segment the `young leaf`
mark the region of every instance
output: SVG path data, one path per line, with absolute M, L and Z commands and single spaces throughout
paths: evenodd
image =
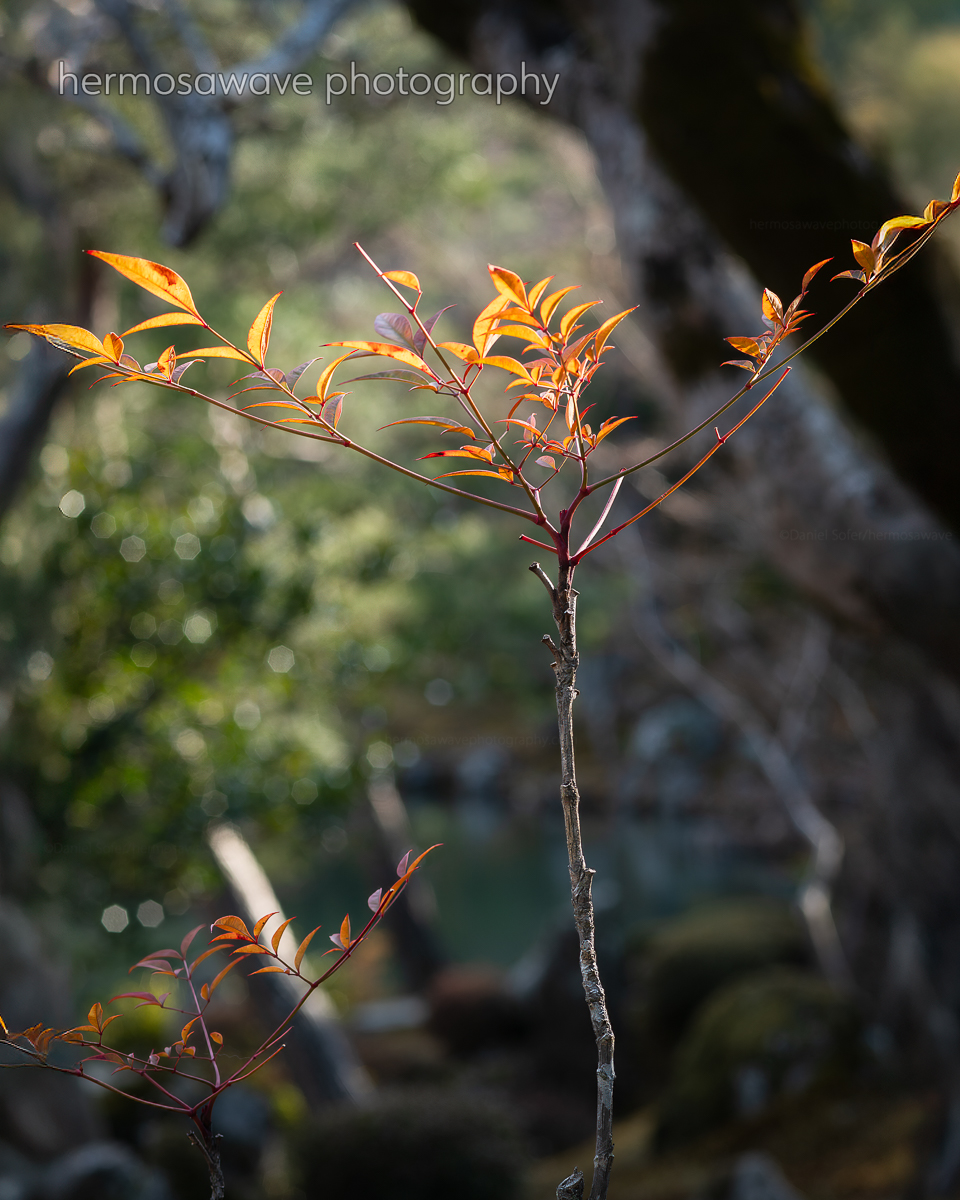
M 876 256 L 873 249 L 868 245 L 856 239 L 851 239 L 852 248 L 855 259 L 868 275 L 872 274 L 876 266 Z
M 64 324 L 36 325 L 21 325 L 9 324 L 4 327 L 24 331 L 43 337 L 57 347 L 72 350 L 90 351 L 98 355 L 105 355 L 104 347 L 98 338 L 90 332 L 80 327 Z
M 602 440 L 618 426 L 632 419 L 636 419 L 636 415 L 626 416 L 628 417 L 616 418 L 611 418 L 603 422 L 596 436 L 594 446 Z
M 553 470 L 556 469 L 556 464 L 554 459 L 549 456 L 545 455 L 536 459 L 535 462 L 539 465 Z
M 367 902 L 369 909 L 374 912 L 377 912 L 379 908 L 383 892 L 383 888 L 379 888 L 369 896 Z
M 600 301 L 592 301 L 576 306 L 565 313 L 560 322 L 560 332 L 562 337 L 566 340 L 578 318 L 591 308 L 600 303 Z
M 384 278 L 411 288 L 422 294 L 422 290 L 418 278 L 414 273 L 404 270 L 392 270 L 383 273 Z
M 544 299 L 540 307 L 540 312 L 541 320 L 544 326 L 548 326 L 557 306 L 562 298 L 571 291 L 578 289 L 578 285 L 570 285 L 551 294 Z
M 283 377 L 283 381 L 288 389 L 292 391 L 295 387 L 301 376 L 305 370 L 318 360 L 316 357 L 301 364 L 287 372 Z
M 447 341 L 438 343 L 439 348 L 448 350 L 462 360 L 470 364 L 476 364 L 480 361 L 480 356 L 475 348 L 462 343 Z
M 618 324 L 627 316 L 631 313 L 636 310 L 636 306 L 620 313 L 610 318 L 601 325 L 594 336 L 595 340 L 595 347 L 594 356 L 598 358 L 609 337 Z
M 218 1045 L 222 1047 L 223 1043 L 223 1035 L 216 1031 L 210 1031 L 209 1035 L 211 1040 Z
M 382 313 L 375 318 L 373 323 L 374 331 L 389 341 L 403 345 L 416 352 L 413 333 L 409 320 L 404 314 Z
M 489 264 L 488 269 L 495 287 L 504 296 L 518 304 L 523 310 L 529 310 L 529 305 L 525 289 L 520 277 L 510 270 Z
M 782 303 L 779 297 L 769 289 L 765 288 L 763 294 L 761 304 L 764 319 L 772 325 L 778 324 L 782 321 L 783 313 Z
M 245 924 L 239 917 L 232 915 L 227 915 L 216 920 L 213 924 L 211 928 L 217 928 L 241 934 L 245 938 L 250 939 L 250 934 Z
M 341 943 L 345 949 L 350 947 L 351 941 L 351 926 L 349 913 L 343 919 L 339 933 Z
M 377 343 L 362 341 L 342 341 L 329 343 L 326 345 L 335 346 L 352 347 L 372 355 L 392 358 L 427 374 L 433 374 L 420 356 L 409 350 L 387 343 Z
M 103 261 L 145 290 L 170 302 L 194 315 L 199 316 L 188 286 L 182 278 L 169 268 L 145 259 L 97 251 L 89 251 L 87 253 Z
M 529 290 L 528 299 L 531 310 L 535 308 L 546 288 L 554 277 L 550 276 L 540 281 Z
M 474 323 L 472 334 L 472 341 L 480 357 L 484 357 L 499 336 L 499 332 L 491 332 L 498 319 L 498 314 L 508 305 L 508 298 L 501 293 L 491 301 L 481 312 Z
M 181 956 L 185 957 L 188 949 L 197 935 L 204 926 L 200 924 L 185 935 L 181 943 L 180 952 Z
M 247 346 L 252 357 L 262 366 L 268 349 L 273 318 L 273 310 L 277 300 L 282 293 L 276 293 L 263 307 L 253 322 L 248 333 Z
M 279 947 L 284 933 L 295 918 L 288 918 L 281 924 L 273 934 L 271 938 L 271 945 L 275 954 L 279 952 Z
M 218 974 L 209 985 L 205 984 L 201 990 L 201 994 L 205 991 L 204 999 L 209 999 L 225 976 L 241 961 L 239 958 L 233 958 Z
M 278 914 L 275 912 L 271 912 L 259 919 L 256 923 L 253 930 L 253 937 L 258 939 L 264 927 L 271 918 Z
M 472 429 L 447 418 L 431 417 L 407 418 L 392 422 L 378 428 L 383 429 L 404 424 L 418 424 L 442 427 L 442 433 L 457 432 L 475 439 L 476 435 Z
M 398 863 L 396 871 L 398 877 L 402 877 L 407 869 L 410 857 L 413 851 L 409 850 L 401 859 Z
M 288 973 L 288 969 L 286 967 L 277 965 L 271 965 L 264 967 L 250 973 L 252 975 L 256 975 L 264 973 Z
M 414 348 L 417 353 L 422 355 L 427 339 L 427 334 L 431 334 L 439 318 L 454 305 L 447 305 L 432 316 L 422 322 L 423 328 L 414 329 L 413 336 Z
M 197 358 L 217 358 L 234 359 L 246 364 L 251 361 L 250 357 L 239 350 L 232 347 L 220 346 L 222 347 L 206 347 L 189 351 L 189 354 Z
M 802 293 L 806 292 L 817 273 L 828 263 L 833 260 L 829 258 L 819 262 L 808 269 L 803 277 L 801 288 Z
M 324 368 L 319 377 L 316 388 L 317 397 L 322 402 L 327 399 L 327 390 L 329 387 L 332 376 L 338 366 L 352 356 L 352 352 L 345 355 L 340 356 L 334 360 Z
M 307 949 L 314 937 L 322 926 L 318 926 L 306 936 L 300 944 L 297 950 L 294 962 L 295 969 L 299 971 L 302 962 Z
M 172 326 L 195 325 L 205 326 L 205 322 L 201 318 L 190 313 L 179 312 L 161 314 L 143 321 L 125 331 L 121 336 L 125 338 L 135 333 L 148 330 Z

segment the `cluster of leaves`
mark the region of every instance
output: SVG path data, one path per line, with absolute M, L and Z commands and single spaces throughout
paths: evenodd
M 813 314 L 800 306 L 825 259 L 805 272 L 799 294 L 787 306 L 767 288 L 761 304 L 768 331 L 754 337 L 731 337 L 726 340 L 750 357 L 731 363 L 750 371 L 750 381 L 705 421 L 650 458 L 596 481 L 589 478 L 588 460 L 602 441 L 629 417 L 609 417 L 594 432 L 581 398 L 599 366 L 613 330 L 633 309 L 616 314 L 596 329 L 584 333 L 581 319 L 597 302 L 577 304 L 558 317 L 559 307 L 571 286 L 547 293 L 552 275 L 529 288 L 515 272 L 492 265 L 489 270 L 497 294 L 473 322 L 472 344 L 434 340 L 433 331 L 446 308 L 425 319 L 418 312 L 424 289 L 412 271 L 380 269 L 359 246 L 360 252 L 401 303 L 406 313 L 381 313 L 373 324 L 382 341 L 352 340 L 329 343 L 348 350 L 323 367 L 314 392 L 300 399 L 294 389 L 315 358 L 287 371 L 266 365 L 277 293 L 262 308 L 251 325 L 244 349 L 213 329 L 199 313 L 186 282 L 171 269 L 145 259 L 101 252 L 90 252 L 177 310 L 143 320 L 121 335 L 108 333 L 102 342 L 92 332 L 70 325 L 14 325 L 44 338 L 82 360 L 74 370 L 97 365 L 110 368 L 104 377 L 120 383 L 147 382 L 196 396 L 253 421 L 352 450 L 426 484 L 512 514 L 536 524 L 550 540 L 522 539 L 556 554 L 561 567 L 573 568 L 583 557 L 649 511 L 690 478 L 769 397 L 785 377 L 791 358 L 826 332 L 868 292 L 909 260 L 960 202 L 960 180 L 949 201 L 932 201 L 922 217 L 901 216 L 884 223 L 871 244 L 852 241 L 859 268 L 839 275 L 862 283 L 862 291 L 814 336 L 774 367 L 772 354 Z M 397 366 L 350 380 L 390 381 L 452 399 L 461 410 L 457 418 L 433 414 L 400 419 L 388 425 L 424 425 L 468 439 L 456 449 L 431 451 L 423 459 L 467 458 L 473 466 L 429 477 L 384 457 L 347 435 L 341 427 L 346 391 L 335 389 L 334 374 L 343 362 L 365 356 L 386 357 Z M 656 461 L 711 424 L 759 382 L 784 368 L 760 401 L 724 435 L 716 428 L 716 442 L 676 484 L 629 520 L 597 540 L 624 476 Z M 204 327 L 220 344 L 198 348 L 180 359 L 173 344 L 146 366 L 125 352 L 124 338 L 147 330 L 190 325 Z M 213 358 L 233 359 L 254 367 L 239 392 L 223 402 L 186 387 L 181 378 L 193 362 Z M 489 366 L 514 376 L 505 391 L 521 388 L 504 419 L 492 421 L 475 396 L 475 384 Z M 578 472 L 578 489 L 572 501 L 551 520 L 540 496 L 570 462 Z M 572 521 L 581 504 L 598 489 L 612 488 L 599 520 L 576 550 L 571 543 Z M 527 504 L 506 503 L 445 482 L 464 475 L 492 479 L 523 492 Z M 502 336 L 527 342 L 520 358 L 490 352 Z M 280 395 L 237 407 L 229 402 L 246 392 L 266 390 Z M 898 254 L 891 251 L 902 231 L 917 230 L 920 236 Z M 260 416 L 257 408 L 294 414 Z M 542 428 L 537 421 L 541 405 L 547 410 Z M 425 357 L 429 348 L 439 363 L 435 366 Z
M 94 1003 L 88 1014 L 88 1024 L 61 1031 L 38 1024 L 20 1031 L 10 1031 L 0 1017 L 0 1041 L 37 1065 L 90 1080 L 109 1091 L 123 1091 L 87 1067 L 96 1063 L 114 1064 L 112 1075 L 129 1071 L 150 1085 L 148 1094 L 125 1093 L 149 1107 L 190 1117 L 201 1129 L 209 1133 L 211 1113 L 217 1098 L 228 1088 L 248 1078 L 279 1054 L 291 1023 L 311 993 L 341 968 L 391 907 L 434 845 L 411 861 L 410 851 L 398 863 L 396 881 L 386 890 L 379 888 L 367 899 L 372 915 L 357 935 L 352 937 L 349 913 L 344 917 L 338 933 L 330 936 L 335 946 L 324 953 L 338 955 L 332 965 L 314 980 L 304 973 L 305 955 L 320 926 L 301 940 L 289 962 L 281 953 L 285 933 L 295 918 L 286 919 L 273 931 L 268 943 L 261 941 L 265 928 L 276 912 L 265 914 L 250 931 L 242 919 L 232 914 L 220 918 L 211 925 L 212 936 L 207 948 L 191 960 L 187 956 L 203 925 L 188 932 L 177 949 L 154 950 L 131 967 L 130 972 L 141 969 L 179 982 L 186 993 L 188 1008 L 177 1005 L 170 990 L 157 996 L 153 991 L 122 992 L 107 1001 L 136 1000 L 136 1008 L 153 1007 L 188 1018 L 173 1043 L 145 1054 L 123 1053 L 104 1042 L 106 1031 L 122 1014 L 105 1015 L 102 1003 Z M 242 962 L 258 961 L 271 960 L 250 974 L 279 973 L 298 979 L 304 986 L 303 995 L 277 1027 L 229 1073 L 221 1070 L 220 1058 L 225 1048 L 222 1034 L 209 1026 L 208 1011 L 213 995 L 225 977 Z M 212 979 L 198 984 L 197 968 L 208 959 L 224 949 L 233 957 Z M 78 1047 L 87 1054 L 70 1066 L 50 1061 L 50 1052 L 57 1042 Z M 170 1089 L 175 1077 L 202 1086 L 203 1096 L 192 1103 Z

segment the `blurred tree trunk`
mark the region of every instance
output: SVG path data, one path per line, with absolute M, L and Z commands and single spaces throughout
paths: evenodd
M 818 345 L 816 361 L 835 391 L 822 387 L 806 369 L 795 370 L 768 407 L 729 443 L 729 457 L 702 479 L 737 530 L 739 549 L 771 560 L 833 624 L 831 678 L 845 717 L 869 762 L 873 781 L 838 816 L 849 850 L 840 892 L 875 921 L 872 959 L 860 957 L 858 983 L 869 993 L 896 947 L 898 912 L 914 914 L 930 981 L 922 1024 L 936 1024 L 936 1006 L 957 1007 L 960 995 L 953 966 L 960 948 L 960 907 L 955 884 L 960 861 L 960 830 L 951 814 L 960 807 L 960 631 L 955 614 L 960 585 L 960 550 L 946 522 L 960 528 L 954 449 L 960 430 L 960 368 L 950 330 L 956 280 L 934 246 Z M 842 269 L 852 265 L 849 236 L 868 241 L 883 220 L 910 210 L 844 129 L 810 62 L 798 5 L 791 0 L 740 0 L 721 6 L 705 0 L 587 0 L 583 3 L 505 5 L 481 0 L 453 7 L 430 0 L 409 0 L 415 18 L 479 71 L 520 73 L 522 68 L 560 77 L 549 111 L 528 95 L 530 104 L 581 129 L 593 151 L 613 213 L 627 287 L 624 302 L 640 304 L 639 318 L 660 354 L 654 383 L 678 433 L 710 413 L 739 386 L 738 372 L 717 365 L 728 356 L 722 337 L 760 331 L 759 283 L 791 299 L 806 268 L 832 253 Z M 847 284 L 816 283 L 811 306 L 830 315 L 848 298 Z M 957 1095 L 958 1055 L 938 1050 L 945 1095 Z M 953 1170 L 948 1135 L 938 1187 Z

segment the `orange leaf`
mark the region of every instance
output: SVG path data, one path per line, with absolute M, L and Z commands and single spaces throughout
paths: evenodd
M 203 985 L 206 989 L 206 994 L 205 999 L 209 999 L 222 980 L 241 960 L 235 957 L 226 967 L 222 969 L 209 985 Z
M 70 375 L 79 370 L 89 366 L 106 364 L 113 361 L 110 359 L 99 355 L 83 360 L 72 367 L 68 373 Z
M 190 356 L 196 358 L 200 357 L 234 359 L 246 364 L 251 361 L 250 356 L 233 347 L 206 347 L 188 352 Z
M 274 953 L 278 953 L 281 940 L 285 931 L 295 918 L 288 918 L 277 929 L 272 936 L 271 941 L 271 945 Z
M 347 359 L 352 357 L 352 352 L 338 357 L 325 367 L 319 376 L 316 388 L 318 398 L 322 404 L 327 399 L 327 391 L 333 374 L 337 367 Z
M 500 334 L 491 332 L 500 312 L 508 305 L 508 298 L 501 294 L 494 298 L 481 312 L 474 323 L 472 334 L 472 340 L 479 355 L 483 357 L 492 346 Z
M 265 973 L 287 973 L 287 968 L 276 965 L 270 965 L 252 972 L 249 974 L 253 975 Z
M 351 943 L 351 925 L 348 913 L 343 919 L 339 933 L 342 945 L 347 949 Z
M 404 424 L 419 424 L 442 427 L 442 432 L 457 432 L 475 439 L 476 435 L 472 429 L 446 418 L 426 417 L 422 418 L 408 418 L 389 423 L 379 428 L 383 429 Z
M 550 276 L 540 281 L 530 289 L 528 296 L 529 304 L 532 310 L 539 301 L 545 290 L 554 277 Z
M 510 270 L 492 265 L 488 265 L 488 269 L 495 287 L 504 296 L 514 301 L 524 309 L 528 310 L 529 306 L 524 286 L 518 275 Z
M 123 353 L 123 342 L 121 338 L 114 333 L 108 333 L 104 339 L 103 345 L 106 353 L 112 361 L 119 362 L 120 357 Z
M 951 195 L 951 203 L 955 203 L 960 197 L 960 175 L 959 173 L 954 183 Z
M 256 923 L 253 930 L 253 937 L 258 938 L 264 927 L 273 915 L 277 915 L 277 912 L 272 912 L 260 918 Z
M 98 1002 L 95 1002 L 88 1012 L 88 1021 L 98 1031 L 102 1031 L 103 1011 L 102 1005 Z
M 259 364 L 263 366 L 269 343 L 273 317 L 273 310 L 277 300 L 282 293 L 277 293 L 265 304 L 252 324 L 248 333 L 247 346 L 250 353 Z
M 404 270 L 383 271 L 383 277 L 399 284 L 413 288 L 419 293 L 422 293 L 422 288 L 416 275 L 411 272 Z
M 299 971 L 303 958 L 310 943 L 321 927 L 322 926 L 318 926 L 306 936 L 300 944 L 297 950 L 294 962 L 295 969 Z
M 636 419 L 635 415 L 616 419 L 611 418 L 603 422 L 597 434 L 595 444 L 599 443 L 602 440 L 617 427 L 629 420 Z
M 214 927 L 235 932 L 241 934 L 248 939 L 250 938 L 249 932 L 244 922 L 238 917 L 234 915 L 227 915 L 216 920 L 213 924 Z
M 549 324 L 559 302 L 565 295 L 574 290 L 578 290 L 578 285 L 570 285 L 551 294 L 543 300 L 540 309 L 541 320 L 545 326 Z
M 457 342 L 448 341 L 438 343 L 438 347 L 449 351 L 467 363 L 475 364 L 479 362 L 479 356 L 477 350 L 473 347 Z
M 182 278 L 169 268 L 145 259 L 96 251 L 87 251 L 90 255 L 100 259 L 145 290 L 164 299 L 193 314 L 199 316 L 188 286 Z
M 392 358 L 427 374 L 432 374 L 422 358 L 410 350 L 387 343 L 378 343 L 362 341 L 343 341 L 326 344 L 332 346 L 352 347 L 370 354 Z
M 490 477 L 496 479 L 500 479 L 501 477 L 498 472 L 479 470 L 470 470 L 468 471 L 460 471 L 444 473 L 435 478 L 441 479 L 458 476 L 479 475 Z
M 856 239 L 851 239 L 851 243 L 854 257 L 858 263 L 868 275 L 874 272 L 876 265 L 876 256 L 872 248 L 868 245 Z
M 181 1029 L 180 1040 L 185 1043 L 189 1036 L 193 1026 L 198 1019 L 198 1017 L 194 1017 Z
M 64 324 L 52 324 L 48 325 L 7 325 L 6 328 L 21 330 L 43 337 L 55 345 L 60 345 L 75 350 L 91 351 L 99 355 L 104 355 L 104 347 L 98 338 L 90 332 L 80 327 Z
M 624 311 L 610 318 L 601 325 L 595 336 L 595 356 L 598 357 L 614 328 L 628 315 L 635 310 L 635 307 Z
M 547 336 L 539 330 L 517 325 L 497 326 L 496 336 L 507 336 L 516 337 L 541 347 L 547 347 L 549 343 Z
M 210 1031 L 209 1035 L 211 1040 L 221 1047 L 223 1044 L 223 1036 L 218 1032 L 214 1031 Z
M 483 359 L 483 364 L 499 367 L 521 377 L 525 381 L 531 384 L 535 384 L 535 382 L 526 366 L 509 356 L 490 356 Z
M 269 954 L 270 952 L 268 948 L 256 943 L 246 943 L 233 949 L 232 953 L 236 955 L 246 955 Z
M 782 319 L 783 313 L 782 304 L 778 296 L 769 289 L 765 287 L 762 298 L 762 311 L 764 318 L 773 324 L 779 323 Z
M 560 332 L 562 337 L 566 339 L 578 318 L 591 308 L 601 302 L 593 301 L 576 306 L 565 314 L 562 318 L 560 324 Z
M 804 275 L 802 281 L 801 290 L 804 294 L 809 287 L 814 277 L 828 262 L 833 260 L 829 258 L 817 263 L 809 268 Z
M 191 325 L 199 325 L 204 326 L 205 322 L 198 316 L 182 312 L 175 312 L 161 314 L 143 321 L 127 330 L 120 336 L 124 338 L 135 333 L 152 329 L 170 326 Z
M 728 337 L 724 339 L 735 349 L 748 354 L 754 357 L 762 357 L 765 351 L 756 339 L 745 337 Z

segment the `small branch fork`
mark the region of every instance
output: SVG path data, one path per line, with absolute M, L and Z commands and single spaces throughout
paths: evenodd
M 251 932 L 238 916 L 218 918 L 211 928 L 217 932 L 208 949 L 188 962 L 187 953 L 202 925 L 188 933 L 178 949 L 154 951 L 131 968 L 131 972 L 139 968 L 180 981 L 187 989 L 190 1008 L 168 1004 L 169 992 L 159 997 L 150 992 L 121 993 L 110 1000 L 131 999 L 139 1001 L 137 1007 L 153 1006 L 187 1019 L 175 1043 L 145 1056 L 121 1053 L 104 1043 L 104 1034 L 120 1014 L 105 1017 L 102 1004 L 95 1003 L 88 1014 L 89 1024 L 61 1031 L 37 1025 L 19 1032 L 10 1032 L 0 1017 L 0 1045 L 18 1051 L 30 1064 L 88 1080 L 107 1090 L 148 1107 L 184 1116 L 192 1123 L 188 1136 L 206 1159 L 211 1186 L 211 1200 L 224 1200 L 224 1183 L 219 1150 L 220 1137 L 212 1132 L 213 1106 L 223 1092 L 261 1069 L 280 1053 L 293 1019 L 313 992 L 343 966 L 400 895 L 432 847 L 412 861 L 408 852 L 398 864 L 396 881 L 387 889 L 378 889 L 367 901 L 373 914 L 357 935 L 352 937 L 349 916 L 345 917 L 327 954 L 338 954 L 332 965 L 313 981 L 300 969 L 317 927 L 302 940 L 290 964 L 279 954 L 282 936 L 293 920 L 284 921 L 266 946 L 260 939 L 268 921 L 278 914 L 270 913 L 257 920 Z M 252 973 L 278 972 L 294 977 L 306 985 L 303 995 L 279 1024 L 231 1074 L 222 1077 L 219 1062 L 224 1038 L 209 1026 L 207 1012 L 214 991 L 229 972 L 243 960 L 268 963 Z M 137 1075 L 154 1089 L 154 1099 L 132 1094 L 83 1069 L 90 1062 L 114 1063 L 116 1073 L 127 1071 Z M 196 989 L 196 967 L 220 950 L 229 950 L 233 959 L 209 982 Z M 56 1041 L 94 1052 L 74 1066 L 61 1066 L 49 1061 L 48 1053 Z M 172 1077 L 185 1078 L 207 1090 L 203 1098 L 191 1104 L 162 1083 Z M 196 1032 L 202 1037 L 203 1048 L 189 1044 Z M 204 1070 L 184 1069 L 193 1063 Z

